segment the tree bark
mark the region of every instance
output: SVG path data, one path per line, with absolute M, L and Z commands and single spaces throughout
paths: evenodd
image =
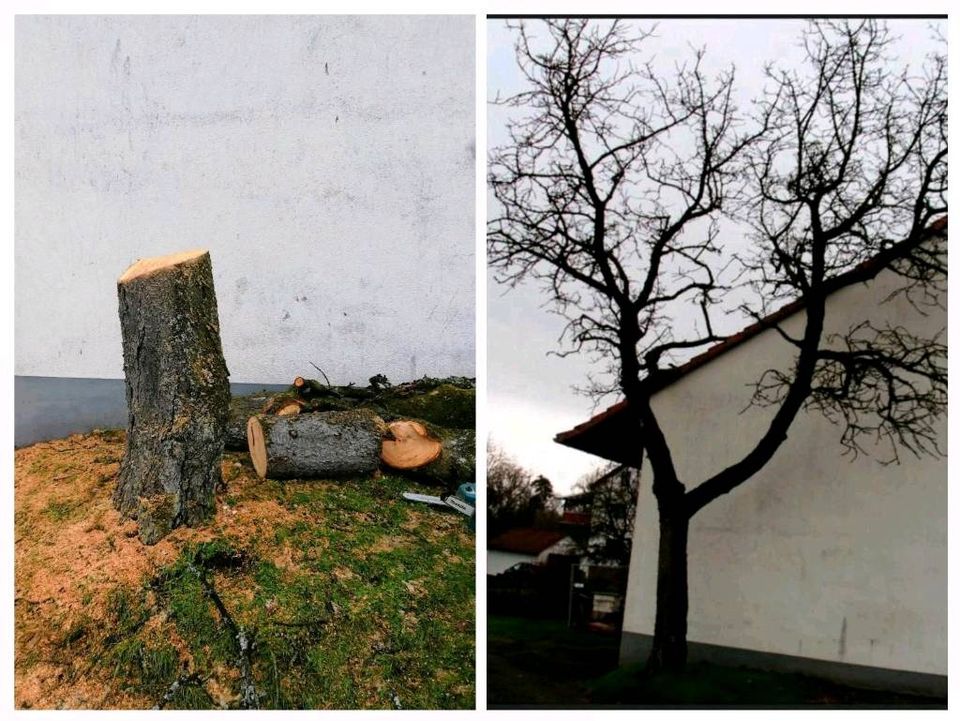
M 137 519 L 141 541 L 153 544 L 179 525 L 195 526 L 207 520 L 215 511 L 214 493 L 221 480 L 221 460 L 230 395 L 227 369 L 223 359 L 210 256 L 205 250 L 137 261 L 118 281 L 119 309 L 122 336 L 128 417 L 126 447 L 113 500 L 120 513 Z
M 367 475 L 377 470 L 385 425 L 379 417 L 364 408 L 355 410 L 311 413 L 288 416 L 257 415 L 250 418 L 248 424 L 248 444 L 255 469 L 260 477 L 273 479 L 314 478 Z
M 654 672 L 664 671 L 673 672 L 683 671 L 687 656 L 688 573 L 687 545 L 690 519 L 683 508 L 667 508 L 660 506 L 659 525 L 660 533 L 658 555 L 658 567 L 656 597 L 656 613 L 653 646 L 647 663 L 648 669 Z

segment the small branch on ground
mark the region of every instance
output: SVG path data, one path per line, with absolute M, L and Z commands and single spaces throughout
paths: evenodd
M 204 685 L 206 679 L 202 678 L 198 673 L 194 673 L 187 675 L 180 675 L 173 682 L 157 703 L 152 710 L 160 710 L 173 700 L 180 689 L 186 686 L 195 686 L 201 690 L 208 698 L 215 707 L 216 703 L 211 695 L 206 689 Z
M 199 580 L 206 594 L 213 602 L 222 620 L 230 630 L 236 640 L 239 652 L 238 664 L 240 671 L 240 685 L 241 689 L 240 707 L 244 709 L 256 709 L 259 705 L 259 699 L 253 679 L 252 666 L 252 653 L 254 645 L 254 641 L 243 626 L 237 624 L 229 613 L 211 582 L 206 576 L 204 569 L 191 562 L 189 567 Z

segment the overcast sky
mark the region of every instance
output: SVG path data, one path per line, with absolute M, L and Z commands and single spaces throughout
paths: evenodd
M 596 457 L 554 444 L 553 435 L 587 419 L 595 412 L 592 399 L 575 394 L 571 387 L 584 384 L 591 367 L 584 357 L 558 358 L 547 353 L 559 349 L 558 340 L 564 325 L 563 319 L 549 312 L 544 297 L 533 283 L 510 290 L 492 281 L 488 281 L 488 420 L 492 439 L 530 471 L 549 477 L 558 493 L 567 493 L 579 476 L 603 462 Z M 694 48 L 707 48 L 703 67 L 710 76 L 734 63 L 741 108 L 763 88 L 762 64 L 772 60 L 784 66 L 799 62 L 801 57 L 797 42 L 805 22 L 796 20 L 714 20 L 686 20 L 632 21 L 647 29 L 656 25 L 656 36 L 646 41 L 643 59 L 653 58 L 655 68 L 671 71 L 675 63 L 690 59 Z M 513 46 L 515 35 L 501 19 L 488 22 L 488 98 L 509 95 L 523 89 L 522 78 L 516 66 Z M 930 20 L 900 20 L 889 22 L 891 30 L 900 37 L 893 51 L 903 61 L 916 68 L 935 47 Z M 507 143 L 505 128 L 509 110 L 488 104 L 488 148 Z M 597 411 L 617 400 L 609 398 Z M 947 24 L 941 23 L 945 36 Z

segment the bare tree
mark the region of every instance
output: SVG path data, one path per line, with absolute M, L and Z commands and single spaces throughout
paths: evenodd
M 639 484 L 640 470 L 615 463 L 609 463 L 579 478 L 574 487 L 578 506 L 586 507 L 590 516 L 589 529 L 583 538 L 577 539 L 585 555 L 592 561 L 627 566 L 631 555 L 633 530 Z
M 599 391 L 618 390 L 624 397 L 650 466 L 660 530 L 655 629 L 649 667 L 677 669 L 685 665 L 688 600 L 687 543 L 690 518 L 705 505 L 751 478 L 773 457 L 800 411 L 809 406 L 842 425 L 845 446 L 856 453 L 861 437 L 881 435 L 894 448 L 937 454 L 933 422 L 945 411 L 945 347 L 939 338 L 917 338 L 906 329 L 858 325 L 841 338 L 825 338 L 826 298 L 841 285 L 867 279 L 888 264 L 904 277 L 904 292 L 919 304 L 936 303 L 945 277 L 945 243 L 923 242 L 930 219 L 946 211 L 946 75 L 944 58 L 933 58 L 923 77 L 895 73 L 888 55 L 889 33 L 879 22 L 812 23 L 802 37 L 807 66 L 787 72 L 768 67 L 769 86 L 750 118 L 740 112 L 733 101 L 733 69 L 709 80 L 701 70 L 702 51 L 668 79 L 633 61 L 649 32 L 630 33 L 623 25 L 569 20 L 544 23 L 545 37 L 533 38 L 528 26 L 517 25 L 516 55 L 528 89 L 501 102 L 525 112 L 509 126 L 511 144 L 491 151 L 489 181 L 495 201 L 488 227 L 488 253 L 502 283 L 541 280 L 556 309 L 568 319 L 563 353 L 591 353 L 608 360 L 614 384 L 593 386 Z M 769 370 L 757 383 L 754 401 L 777 407 L 768 428 L 743 458 L 707 479 L 679 479 L 671 448 L 650 400 L 679 354 L 720 341 L 715 316 L 739 300 L 741 311 L 759 320 L 767 318 L 767 303 L 802 302 L 805 331 L 796 339 L 771 323 L 796 350 L 792 368 Z M 747 253 L 719 241 L 719 224 L 724 217 L 744 223 L 752 243 Z M 698 322 L 683 322 L 690 304 L 698 310 Z
M 488 532 L 491 538 L 506 530 L 522 527 L 539 527 L 555 525 L 559 519 L 557 511 L 558 503 L 549 480 L 542 475 L 535 477 L 493 442 L 487 442 L 487 498 Z

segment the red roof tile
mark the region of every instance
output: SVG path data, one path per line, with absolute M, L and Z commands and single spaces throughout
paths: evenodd
M 526 528 L 508 530 L 487 542 L 487 549 L 530 555 L 538 555 L 567 536 L 563 533 L 550 530 Z

